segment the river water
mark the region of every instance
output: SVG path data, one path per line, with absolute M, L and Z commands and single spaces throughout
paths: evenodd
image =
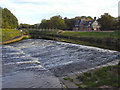
M 2 50 L 2 78 L 3 88 L 58 88 L 62 87 L 58 78 L 56 77 L 61 77 L 66 75 L 70 73 L 72 73 L 83 70 L 84 69 L 90 68 L 103 64 L 110 62 L 114 60 L 118 59 L 119 53 L 120 52 L 110 50 L 87 46 L 81 45 L 55 41 L 39 39 L 27 39 L 29 40 L 25 40 L 7 45 L 2 45 L 4 46 L 0 47 Z

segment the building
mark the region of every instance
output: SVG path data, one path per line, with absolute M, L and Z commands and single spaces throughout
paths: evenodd
M 76 21 L 75 26 L 73 29 L 75 31 L 99 31 L 100 29 L 99 30 L 100 27 L 97 20 L 96 21 L 96 17 L 94 17 L 94 20 L 84 19 L 86 18 L 81 19 Z

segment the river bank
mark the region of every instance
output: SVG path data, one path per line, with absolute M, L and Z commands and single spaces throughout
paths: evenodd
M 7 44 L 8 44 L 19 41 L 24 39 L 28 39 L 29 37 L 29 35 L 25 35 L 24 32 L 20 31 L 21 30 L 9 29 L 0 29 L 0 44 L 4 44 L 2 45 Z
M 11 39 L 5 41 L 1 43 L 0 44 L 2 44 L 3 45 L 12 43 L 17 42 L 24 39 L 25 37 L 25 39 L 29 38 L 29 35 L 23 35 L 21 36 L 17 36 Z
M 18 36 L 21 36 L 22 34 L 23 33 L 19 30 L 11 29 L 0 29 L 0 42 L 4 42 Z
M 87 89 L 91 88 L 96 89 L 101 89 L 99 88 L 103 89 L 105 88 L 110 89 L 114 89 L 114 88 L 118 89 L 120 86 L 120 78 L 119 80 L 120 76 L 118 72 L 119 72 L 120 63 L 119 65 L 118 62 L 119 64 L 119 60 L 115 60 L 106 64 L 101 65 L 93 68 L 86 69 L 82 71 L 78 72 L 75 72 L 67 75 L 63 77 L 59 77 L 59 78 L 66 88 L 79 88 L 83 89 L 87 88 Z

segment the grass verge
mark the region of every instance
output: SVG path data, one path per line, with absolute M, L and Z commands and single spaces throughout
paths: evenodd
M 120 70 L 120 66 L 118 65 L 114 65 L 116 66 L 110 66 L 104 67 L 100 69 L 95 70 L 91 72 L 86 72 L 78 76 L 77 79 L 80 79 L 78 80 L 82 82 L 83 83 L 79 83 L 75 84 L 79 87 L 77 88 L 83 88 L 82 86 L 84 85 L 85 87 L 84 88 L 96 88 L 103 87 L 104 89 L 104 85 L 105 86 L 109 88 L 119 88 L 120 86 L 120 75 L 119 74 Z
M 19 30 L 9 29 L 0 29 L 1 35 L 2 37 L 0 38 L 2 38 L 0 42 L 4 42 L 18 36 L 21 36 L 21 32 Z

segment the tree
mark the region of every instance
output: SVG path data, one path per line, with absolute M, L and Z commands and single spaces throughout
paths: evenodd
M 66 27 L 66 25 L 64 21 L 60 15 L 58 16 L 54 16 L 49 19 L 51 20 L 46 20 L 44 19 L 42 20 L 40 25 L 39 28 L 40 28 L 49 29 L 47 28 L 53 29 L 57 29 L 55 28 L 60 29 L 65 29 Z
M 76 19 L 74 18 L 72 19 L 65 19 L 65 23 L 67 27 L 65 28 L 68 30 L 73 30 L 74 26 L 75 28 Z
M 118 28 L 120 31 L 120 15 L 118 18 Z
M 2 28 L 2 8 L 0 6 L 0 28 Z
M 17 28 L 18 26 L 18 21 L 16 17 L 6 8 L 2 9 L 2 28 Z
M 113 17 L 107 13 L 106 12 L 105 14 L 100 16 L 102 17 L 98 19 L 98 21 L 101 26 L 101 30 L 113 30 L 117 29 L 117 20 Z

